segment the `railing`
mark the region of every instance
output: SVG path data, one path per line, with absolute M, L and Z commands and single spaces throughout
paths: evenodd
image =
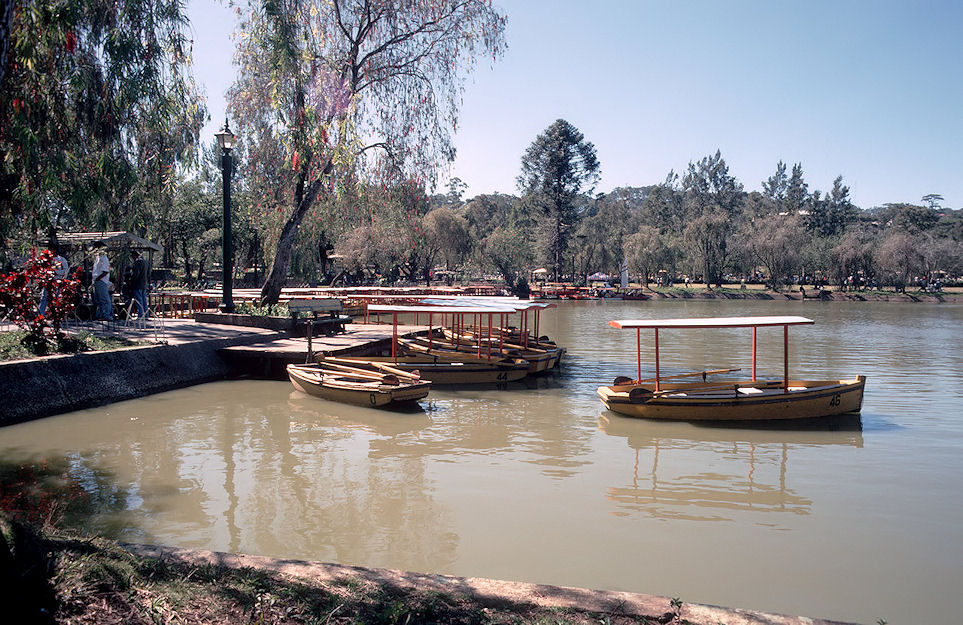
M 190 318 L 197 312 L 201 312 L 217 308 L 220 302 L 220 298 L 204 294 L 190 293 L 174 293 L 154 292 L 149 294 L 149 307 L 156 316 L 175 318 Z

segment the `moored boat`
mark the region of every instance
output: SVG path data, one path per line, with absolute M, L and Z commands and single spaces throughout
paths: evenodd
M 612 385 L 599 387 L 597 393 L 607 409 L 627 416 L 656 419 L 738 421 L 804 419 L 860 412 L 866 376 L 812 380 L 790 379 L 788 327 L 792 325 L 813 324 L 809 318 L 788 317 L 757 317 L 610 321 L 610 325 L 621 329 L 636 329 L 638 350 L 637 358 L 638 374 L 635 380 L 624 377 L 617 378 Z M 663 377 L 660 373 L 659 346 L 659 331 L 669 329 L 714 328 L 743 328 L 752 328 L 752 374 L 750 379 L 720 380 L 708 377 L 731 373 L 739 369 L 726 369 Z M 784 333 L 783 378 L 775 380 L 757 379 L 756 332 L 759 327 L 781 326 Z M 641 379 L 641 346 L 639 335 L 641 329 L 652 329 L 655 333 L 655 359 L 656 377 L 645 380 Z M 700 375 L 703 380 L 692 382 L 666 381 Z
M 294 386 L 305 393 L 328 400 L 364 406 L 380 407 L 417 401 L 427 396 L 430 390 L 430 383 L 409 372 L 388 367 L 374 367 L 366 369 L 322 361 L 316 364 L 291 364 L 287 366 L 288 376 Z

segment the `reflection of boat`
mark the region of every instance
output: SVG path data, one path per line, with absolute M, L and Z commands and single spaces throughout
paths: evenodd
M 291 364 L 287 366 L 287 373 L 293 385 L 301 391 L 324 399 L 358 405 L 378 407 L 408 402 L 414 402 L 427 396 L 430 389 L 430 383 L 419 379 L 414 374 L 388 367 L 383 367 L 379 370 L 373 369 L 362 369 L 335 363 L 326 363 L 322 361 L 320 364 Z
M 613 385 L 599 387 L 597 392 L 604 405 L 610 410 L 627 416 L 653 419 L 747 421 L 818 418 L 860 411 L 865 381 L 864 375 L 848 379 L 808 380 L 790 380 L 788 369 L 788 329 L 789 325 L 812 324 L 812 320 L 801 317 L 786 316 L 782 317 L 755 317 L 645 320 L 618 320 L 609 322 L 613 327 L 635 329 L 638 348 L 638 377 L 634 380 L 622 377 L 616 379 Z M 737 369 L 727 369 L 664 377 L 659 376 L 659 331 L 664 329 L 722 328 L 752 327 L 752 380 L 707 380 L 708 375 L 729 373 Z M 782 326 L 784 333 L 784 375 L 782 380 L 763 381 L 756 378 L 756 332 L 758 327 Z M 639 333 L 642 328 L 654 329 L 655 333 L 655 378 L 641 379 L 641 352 Z M 667 382 L 663 380 L 696 376 L 701 375 L 703 380 L 695 382 Z
M 643 511 L 657 517 L 696 520 L 733 519 L 738 512 L 809 514 L 813 502 L 789 485 L 790 451 L 827 446 L 844 446 L 863 447 L 859 415 L 844 415 L 798 425 L 802 422 L 777 422 L 766 428 L 724 427 L 682 422 L 653 422 L 619 418 L 604 412 L 599 418 L 599 429 L 610 436 L 625 439 L 634 453 L 631 480 L 608 488 L 607 498 L 622 509 Z M 712 468 L 698 471 L 697 466 Z

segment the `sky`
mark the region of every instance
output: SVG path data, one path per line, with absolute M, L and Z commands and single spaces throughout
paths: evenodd
M 469 186 L 465 197 L 496 192 L 515 194 L 523 151 L 556 119 L 567 119 L 595 145 L 602 172 L 595 192 L 608 192 L 617 187 L 653 185 L 720 150 L 734 176 L 750 191 L 759 190 L 781 159 L 790 166 L 800 162 L 810 190 L 829 191 L 840 174 L 861 209 L 896 202 L 920 203 L 924 194 L 940 194 L 946 208 L 963 208 L 963 2 L 896 0 L 728 0 L 593 0 L 494 0 L 495 7 L 508 16 L 506 54 L 498 60 L 483 59 L 467 76 L 455 142 L 457 159 L 439 178 L 458 177 Z M 225 92 L 233 80 L 233 12 L 219 0 L 188 0 L 194 43 L 194 75 L 205 91 L 211 120 L 201 135 L 207 141 L 225 121 Z

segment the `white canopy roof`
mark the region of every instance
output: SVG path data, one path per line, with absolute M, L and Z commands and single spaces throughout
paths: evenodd
M 498 307 L 494 306 L 463 306 L 441 305 L 430 306 L 410 305 L 392 305 L 370 304 L 367 309 L 369 313 L 422 313 L 445 314 L 511 314 L 517 312 L 515 308 L 507 306 Z
M 609 322 L 611 326 L 622 329 L 643 328 L 666 329 L 715 328 L 725 328 L 779 326 L 814 324 L 813 320 L 799 316 L 757 316 L 751 317 L 690 318 L 671 319 L 614 320 Z

